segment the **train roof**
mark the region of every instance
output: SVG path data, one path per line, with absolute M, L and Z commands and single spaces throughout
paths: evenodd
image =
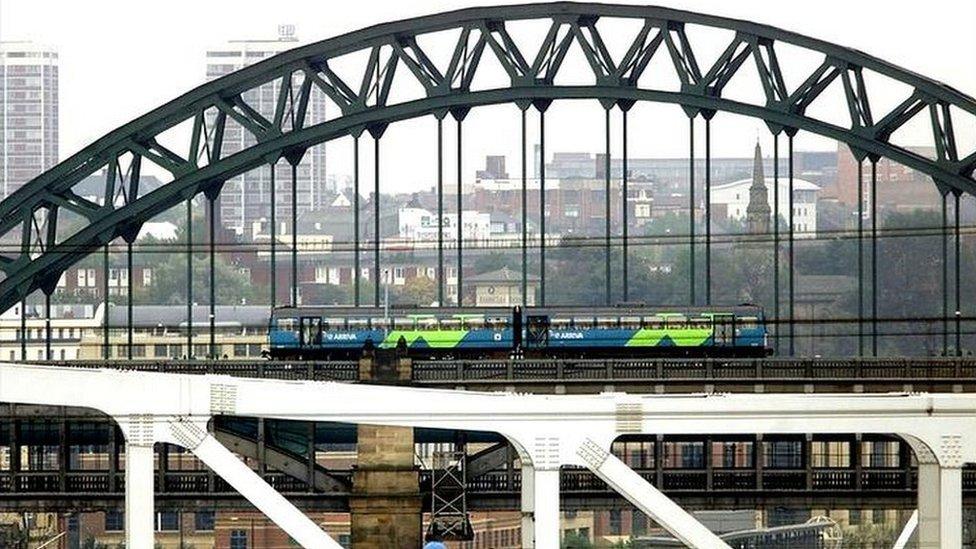
M 467 315 L 493 315 L 502 316 L 511 314 L 514 307 L 400 307 L 392 306 L 388 309 L 372 306 L 361 307 L 349 306 L 282 306 L 274 309 L 274 315 L 290 315 L 343 316 L 347 317 L 364 316 L 374 317 L 387 315 L 393 317 L 429 315 L 440 316 Z M 760 315 L 763 309 L 757 305 L 745 304 L 734 306 L 700 306 L 696 307 L 663 305 L 654 305 L 603 307 L 560 306 L 530 307 L 526 309 L 527 314 L 552 314 L 586 316 L 601 316 L 628 315 L 645 316 L 659 314 L 683 314 L 688 316 L 715 313 L 750 315 Z
M 373 317 L 387 315 L 391 317 L 397 317 L 431 315 L 441 316 L 452 315 L 511 315 L 512 307 L 399 307 L 391 306 L 388 310 L 383 307 L 367 306 L 356 307 L 352 306 L 285 306 L 275 308 L 274 315 L 286 315 L 290 314 L 303 315 L 312 314 L 322 316 L 368 316 Z

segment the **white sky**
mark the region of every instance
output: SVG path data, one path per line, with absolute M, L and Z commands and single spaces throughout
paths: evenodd
M 231 39 L 276 37 L 278 23 L 294 23 L 303 42 L 315 41 L 383 22 L 483 4 L 478 1 L 440 0 L 409 1 L 359 0 L 352 2 L 281 0 L 168 0 L 160 3 L 141 0 L 0 0 L 0 39 L 27 39 L 55 46 L 60 54 L 60 113 L 61 157 L 66 157 L 112 129 L 204 82 L 205 50 Z M 857 49 L 943 82 L 976 96 L 976 3 L 972 0 L 928 0 L 924 3 L 832 0 L 801 2 L 774 0 L 660 0 L 661 5 L 765 23 Z M 433 120 L 426 119 L 394 125 L 383 140 L 383 181 L 399 175 L 399 183 L 411 187 L 430 185 L 433 177 Z M 496 106 L 476 111 L 465 124 L 465 175 L 482 165 L 483 154 L 507 154 L 512 174 L 518 171 L 518 116 L 514 106 Z M 685 156 L 687 152 L 687 120 L 675 106 L 646 105 L 631 114 L 631 156 Z M 588 104 L 556 104 L 547 118 L 547 150 L 603 150 L 603 113 L 595 102 Z M 720 115 L 713 124 L 714 156 L 748 156 L 756 136 L 761 134 L 767 154 L 771 152 L 768 135 L 760 121 Z M 330 173 L 349 174 L 349 142 L 330 143 Z M 976 120 L 957 120 L 963 149 L 976 143 Z M 833 149 L 835 143 L 800 134 L 797 149 Z M 922 144 L 929 136 L 918 127 L 906 129 L 905 144 Z M 905 97 L 897 88 L 878 102 L 892 106 Z M 614 113 L 614 155 L 619 149 L 618 113 Z M 364 143 L 364 177 L 368 172 L 371 144 Z M 448 153 L 453 142 L 453 124 L 446 125 Z M 723 48 L 728 39 L 715 38 L 710 49 Z M 698 58 L 705 71 L 715 53 Z M 782 61 L 788 66 L 788 52 L 778 50 Z M 529 120 L 534 135 L 535 117 Z M 876 118 L 882 107 L 875 104 Z M 790 81 L 790 66 L 784 68 Z

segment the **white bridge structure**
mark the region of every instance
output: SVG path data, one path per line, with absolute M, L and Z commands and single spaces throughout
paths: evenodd
M 216 415 L 238 415 L 264 418 L 490 431 L 500 433 L 517 449 L 522 466 L 523 547 L 559 548 L 559 467 L 583 465 L 684 543 L 692 547 L 720 548 L 728 545 L 608 451 L 613 440 L 623 434 L 879 433 L 900 435 L 913 447 L 919 466 L 917 527 L 919 547 L 954 549 L 962 546 L 962 466 L 976 461 L 976 394 L 772 394 L 636 395 L 609 392 L 597 395 L 540 395 L 474 392 L 307 381 L 258 380 L 215 375 L 189 375 L 0 364 L 0 402 L 86 407 L 99 410 L 115 419 L 125 435 L 125 521 L 127 548 L 152 549 L 154 507 L 153 444 L 162 442 L 186 447 L 294 539 L 306 548 L 339 548 L 337 543 L 207 432 L 208 422 Z

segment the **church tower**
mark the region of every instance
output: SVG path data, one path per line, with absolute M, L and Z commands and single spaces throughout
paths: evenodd
M 746 211 L 746 217 L 748 232 L 754 234 L 765 234 L 770 232 L 770 221 L 771 210 L 768 199 L 768 193 L 765 182 L 761 149 L 758 140 L 755 147 L 753 175 L 753 180 L 749 192 L 749 200 Z

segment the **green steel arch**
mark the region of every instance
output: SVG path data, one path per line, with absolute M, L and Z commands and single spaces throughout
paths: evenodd
M 858 51 L 761 24 L 665 8 L 562 2 L 468 9 L 374 26 L 286 52 L 197 88 L 110 133 L 27 184 L 0 203 L 0 235 L 20 242 L 13 253 L 0 255 L 0 311 L 37 289 L 52 292 L 62 272 L 75 262 L 119 236 L 132 240 L 143 222 L 201 192 L 216 193 L 228 178 L 282 158 L 296 163 L 310 146 L 365 131 L 378 135 L 392 122 L 427 115 L 460 115 L 477 106 L 504 103 L 543 108 L 556 99 L 595 99 L 627 109 L 637 100 L 680 104 L 691 117 L 724 111 L 763 119 L 775 133 L 805 130 L 848 144 L 861 159 L 885 157 L 931 176 L 942 192 L 976 194 L 976 150 L 958 150 L 953 131 L 953 110 L 976 116 L 976 100 L 957 90 Z M 776 52 L 777 43 L 787 43 L 822 56 L 822 61 L 794 90 L 787 87 Z M 698 25 L 732 31 L 735 35 L 711 67 L 700 67 L 685 25 Z M 873 113 L 863 71 L 872 71 L 908 86 L 912 90 L 902 102 L 887 112 Z M 930 123 L 937 156 L 932 160 L 890 142 L 892 134 L 919 114 Z M 625 18 L 640 22 L 626 54 L 615 58 L 607 48 L 596 25 L 599 18 Z M 723 98 L 726 84 L 747 64 L 753 63 L 766 100 L 760 105 Z M 843 86 L 851 125 L 839 126 L 808 114 L 831 84 Z M 664 56 L 681 84 L 678 92 L 647 88 L 640 80 L 654 56 Z M 592 71 L 592 83 L 562 86 L 556 79 L 571 48 L 579 48 Z M 448 64 L 436 64 L 419 43 L 426 34 L 455 29 L 457 36 Z M 526 20 L 549 23 L 540 46 L 530 51 L 506 30 L 507 23 Z M 494 55 L 508 76 L 508 85 L 492 89 L 472 88 L 485 55 Z M 245 92 L 274 82 L 278 100 L 274 115 L 266 118 L 247 103 Z M 368 60 L 355 81 L 341 78 L 329 62 L 356 51 L 368 51 Z M 107 170 L 103 200 L 94 203 L 71 191 L 75 184 L 100 170 Z M 171 182 L 140 196 L 139 175 L 143 163 L 152 163 L 173 175 Z M 308 123 L 308 104 L 313 94 L 325 94 L 340 112 L 322 122 Z M 239 125 L 254 143 L 233 154 L 222 153 L 224 129 L 231 123 Z M 398 73 L 418 84 L 423 94 L 405 101 L 389 101 Z M 179 152 L 160 143 L 160 135 L 183 123 L 193 128 Z M 67 235 L 58 235 L 58 217 L 65 210 L 83 219 Z

